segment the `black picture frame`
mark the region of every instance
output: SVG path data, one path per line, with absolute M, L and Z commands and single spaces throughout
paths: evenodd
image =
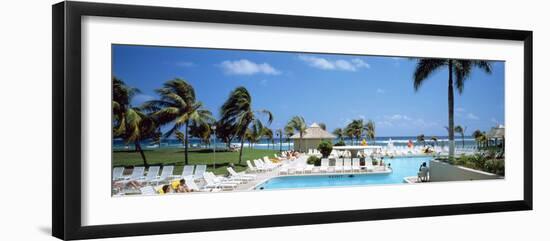
M 61 2 L 52 6 L 53 42 L 52 48 L 53 54 L 53 121 L 52 212 L 52 235 L 61 239 L 81 239 L 207 231 L 330 223 L 435 216 L 527 210 L 532 210 L 532 118 L 533 114 L 532 55 L 532 31 L 481 28 L 360 20 L 238 12 L 111 4 L 83 2 Z M 376 209 L 258 216 L 124 224 L 89 226 L 81 226 L 81 108 L 81 20 L 82 16 L 95 16 L 184 21 L 306 28 L 317 29 L 358 31 L 385 33 L 459 37 L 524 41 L 524 192 L 522 200 L 413 207 Z

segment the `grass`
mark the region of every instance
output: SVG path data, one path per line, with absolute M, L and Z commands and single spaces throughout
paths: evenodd
M 212 149 L 194 149 L 190 148 L 188 153 L 189 165 L 206 164 L 207 166 L 207 171 L 210 171 L 217 175 L 223 174 L 227 173 L 226 167 L 231 163 L 235 164 L 235 168 L 238 172 L 246 170 L 246 160 L 251 160 L 261 158 L 265 156 L 272 158 L 274 153 L 279 153 L 275 150 L 265 150 L 246 148 L 243 149 L 242 163 L 239 166 L 238 162 L 239 152 L 233 152 L 222 150 L 217 150 L 215 154 L 215 163 L 214 160 L 214 154 Z M 144 150 L 145 155 L 149 165 L 174 165 L 175 167 L 174 173 L 181 173 L 184 165 L 185 153 L 183 148 L 164 148 L 160 149 L 156 149 Z M 120 151 L 113 151 L 113 167 L 118 166 L 141 166 L 144 164 L 139 152 L 122 150 Z M 214 169 L 214 162 L 216 168 Z

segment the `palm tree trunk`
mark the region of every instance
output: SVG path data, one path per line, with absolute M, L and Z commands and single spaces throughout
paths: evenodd
M 450 160 L 454 158 L 454 151 L 455 146 L 454 139 L 454 97 L 453 80 L 453 76 L 452 78 L 453 73 L 452 66 L 453 68 L 452 61 L 454 60 L 449 59 L 448 62 L 448 70 L 449 74 L 448 87 L 448 112 L 449 118 L 448 122 L 449 129 L 448 127 L 449 134 L 448 132 L 449 138 L 449 154 Z
M 462 146 L 464 149 L 465 145 L 464 134 L 463 133 L 461 134 L 462 140 Z
M 282 152 L 282 139 L 283 138 L 279 137 L 280 147 L 280 152 Z
M 136 141 L 134 142 L 136 150 L 137 151 L 140 153 L 141 157 L 142 158 L 144 162 L 144 166 L 147 168 L 149 166 L 147 162 L 147 160 L 141 147 L 141 145 L 139 141 Z
M 184 143 L 185 141 L 184 145 L 185 151 L 184 150 L 185 154 L 185 165 L 188 165 L 188 126 L 189 122 L 187 119 L 185 126 L 185 132 Z
M 238 164 L 241 164 L 242 156 L 243 149 L 244 145 L 244 136 L 243 138 L 242 136 L 241 141 L 239 156 L 239 160 Z

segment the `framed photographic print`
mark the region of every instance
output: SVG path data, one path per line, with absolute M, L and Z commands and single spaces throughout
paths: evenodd
M 78 239 L 283 226 L 522 210 L 532 210 L 532 31 L 526 31 L 254 13 L 78 2 L 67 1 L 53 5 L 53 235 L 62 239 Z

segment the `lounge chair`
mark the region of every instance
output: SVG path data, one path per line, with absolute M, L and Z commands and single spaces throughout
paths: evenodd
M 260 172 L 265 171 L 265 169 L 253 166 L 251 162 L 249 161 L 251 160 L 247 160 L 246 162 L 248 167 L 248 170 L 251 172 Z
M 171 166 L 164 166 L 160 175 L 160 176 L 153 180 L 158 186 L 158 183 L 166 181 L 172 176 L 173 172 L 174 166 L 170 165 Z
M 263 170 L 269 171 L 273 169 L 273 168 L 268 166 L 261 161 L 260 159 L 257 159 L 253 161 L 256 167 L 260 169 L 265 169 Z
M 303 175 L 305 168 L 306 167 L 302 164 L 298 164 L 300 165 L 296 165 L 295 170 L 296 173 L 302 173 Z
M 270 160 L 266 155 L 263 159 L 263 162 L 267 164 L 269 166 L 277 167 L 281 165 L 280 163 L 275 163 Z
M 141 187 L 140 189 L 141 195 L 156 195 L 157 193 L 157 192 L 153 186 L 144 186 L 146 187 Z
M 180 178 L 184 178 L 186 177 L 193 176 L 193 174 L 195 166 L 193 165 L 185 165 L 184 167 Z
M 134 167 L 130 176 L 124 178 L 124 180 L 120 182 L 127 182 L 134 181 L 142 179 L 144 176 L 145 167 L 141 166 L 139 167 Z
M 355 158 L 353 159 L 352 160 L 352 172 L 359 172 L 361 171 L 360 160 L 360 159 Z
M 204 175 L 214 181 L 214 183 L 232 183 L 239 184 L 243 183 L 243 182 L 235 180 L 232 180 L 229 178 L 217 176 L 214 173 L 210 172 L 205 172 L 205 174 Z
M 321 171 L 319 172 L 327 172 L 328 170 L 329 164 L 329 160 L 328 158 L 324 158 L 322 159 L 321 160 L 321 166 L 319 170 Z
M 124 179 L 123 174 L 125 168 L 123 167 L 114 167 L 112 171 L 112 180 L 115 181 L 121 180 Z
M 287 164 L 283 165 L 280 169 L 279 167 L 279 175 L 288 175 L 289 173 L 289 168 Z
M 346 172 L 351 172 L 352 170 L 352 163 L 351 159 L 344 159 L 343 164 L 343 171 Z
M 312 173 L 313 171 L 314 165 L 308 164 L 310 165 L 306 165 L 304 171 L 304 173 Z
M 206 165 L 196 165 L 194 175 L 192 176 L 196 179 L 204 177 L 203 176 L 206 171 L 207 167 Z
M 194 178 L 191 176 L 189 175 L 182 178 L 185 180 L 185 185 L 192 191 L 212 191 L 211 188 L 202 188 L 198 187 L 196 183 L 195 182 Z
M 143 179 L 139 180 L 138 181 L 138 182 L 145 183 L 149 183 L 156 179 L 158 176 L 160 170 L 160 166 L 150 166 L 148 169 L 146 176 Z
M 233 190 L 239 185 L 233 182 L 220 182 L 216 183 L 214 179 L 213 179 L 208 175 L 205 176 L 203 176 L 203 178 L 206 182 L 205 188 L 210 188 L 217 189 L 221 188 L 222 189 L 228 189 Z
M 334 168 L 335 172 L 343 172 L 344 168 L 343 170 L 343 163 L 341 159 L 336 159 L 335 163 L 335 167 Z
M 237 173 L 232 167 L 228 167 L 227 170 L 228 171 L 230 175 L 230 179 L 234 180 L 245 181 L 250 181 L 255 179 L 256 177 L 256 175 L 250 174 L 245 174 Z

